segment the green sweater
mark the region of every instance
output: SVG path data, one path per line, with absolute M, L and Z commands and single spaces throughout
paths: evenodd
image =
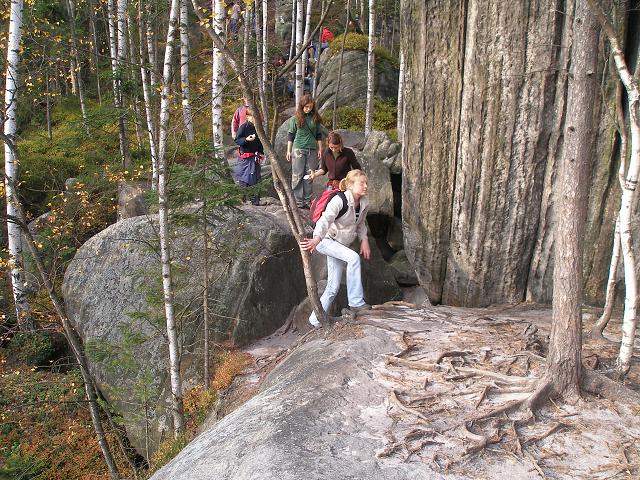
M 303 127 L 298 128 L 296 118 L 294 115 L 289 121 L 288 136 L 288 140 L 293 142 L 293 148 L 304 149 L 311 149 L 315 150 L 318 148 L 317 141 L 322 139 L 322 127 L 314 122 L 311 115 L 305 115 Z

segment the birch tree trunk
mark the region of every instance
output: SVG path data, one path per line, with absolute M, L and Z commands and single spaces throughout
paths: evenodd
M 74 0 L 67 0 L 66 7 L 69 16 L 71 35 L 71 52 L 70 59 L 72 75 L 72 82 L 79 98 L 81 113 L 85 125 L 85 129 L 88 134 L 87 118 L 84 88 L 81 75 L 80 64 L 78 54 L 76 31 L 75 8 Z
M 93 1 L 89 0 L 88 2 L 89 20 L 90 29 L 92 37 L 93 68 L 96 75 L 96 87 L 99 105 L 102 105 L 102 97 L 100 79 L 99 57 L 98 44 L 98 37 L 96 25 L 96 19 Z
M 3 132 L 7 139 L 15 144 L 15 137 L 17 126 L 16 118 L 18 94 L 18 73 L 19 55 L 22 32 L 23 0 L 12 0 L 10 8 L 9 33 L 7 49 L 7 63 L 5 79 L 5 112 Z M 15 222 L 7 221 L 7 231 L 11 281 L 16 314 L 17 323 L 20 330 L 26 332 L 34 331 L 35 324 L 31 316 L 27 295 L 23 264 L 22 238 L 19 226 Z M 17 193 L 13 187 L 19 183 L 19 163 L 14 151 L 5 140 L 4 153 L 4 163 L 6 211 L 9 218 L 18 216 L 14 205 L 17 201 Z
M 295 49 L 296 34 L 297 12 L 297 4 L 298 0 L 293 0 L 292 3 L 291 27 L 291 39 L 289 53 L 289 59 L 293 58 Z
M 371 132 L 372 128 L 374 97 L 375 67 L 375 57 L 374 53 L 375 41 L 375 0 L 369 0 L 369 31 L 368 54 L 367 87 L 367 92 L 365 118 L 365 135 L 367 135 Z
M 156 38 L 154 26 L 152 20 L 152 2 L 148 1 L 146 4 L 146 28 L 147 48 L 147 52 L 150 68 L 150 77 L 152 92 L 157 88 L 160 83 L 159 72 L 158 57 L 156 45 Z M 155 132 L 156 136 L 157 139 L 157 132 Z
M 262 116 L 265 121 L 264 125 L 266 129 L 267 110 L 266 91 L 266 83 L 265 79 L 268 66 L 264 59 L 265 51 L 264 43 L 265 39 L 264 35 L 266 31 L 262 22 L 266 20 L 263 12 L 256 11 L 256 74 L 258 89 L 259 102 L 262 109 Z M 256 8 L 258 8 L 259 2 L 255 1 Z M 264 3 L 260 6 L 265 7 Z
M 153 112 L 152 96 L 149 75 L 148 71 L 143 62 L 141 61 L 140 69 L 143 92 L 148 139 L 149 139 L 150 154 L 152 167 L 152 182 L 151 187 L 153 191 L 157 191 L 158 181 L 157 139 L 156 134 L 155 120 Z M 145 57 L 146 50 L 145 45 L 147 31 L 146 26 L 147 19 L 143 18 L 142 0 L 138 4 L 139 44 L 139 51 L 141 60 Z
M 194 139 L 193 119 L 192 114 L 190 100 L 189 65 L 190 49 L 188 30 L 188 0 L 180 0 L 180 61 L 182 104 L 183 117 L 185 128 L 185 136 L 188 143 L 192 143 Z
M 343 64 L 344 50 L 347 34 L 346 30 L 344 35 L 343 35 L 340 54 L 340 58 L 338 72 L 338 76 L 336 84 L 336 88 L 334 97 L 333 101 L 332 124 L 332 129 L 335 130 L 337 121 L 336 117 L 337 105 L 337 100 L 340 92 L 340 88 L 342 71 Z M 350 14 L 350 0 L 347 0 L 346 9 L 346 23 L 347 25 L 349 20 Z
M 112 72 L 113 100 L 114 107 L 118 112 L 119 143 L 120 147 L 121 159 L 123 166 L 130 164 L 130 156 L 126 125 L 124 114 L 122 107 L 121 84 L 119 79 L 121 74 L 119 67 L 118 56 L 118 37 L 116 25 L 117 21 L 114 0 L 108 0 L 108 7 L 107 18 L 109 34 L 109 41 Z
M 405 60 L 404 53 L 402 49 L 400 49 L 400 58 L 399 81 L 398 91 L 397 112 L 397 131 L 398 137 L 399 139 L 402 135 L 404 127 L 404 95 L 405 73 Z
M 214 44 L 213 48 L 212 69 L 212 88 L 211 92 L 212 98 L 212 124 L 213 144 L 216 152 L 221 152 L 223 148 L 222 104 L 222 99 L 224 80 L 224 58 L 218 46 Z M 213 23 L 215 32 L 218 36 L 222 37 L 225 30 L 225 17 L 226 11 L 223 0 L 212 0 L 212 6 L 214 13 Z
M 572 397 L 578 397 L 581 374 L 583 275 L 583 257 L 590 161 L 593 154 L 591 143 L 593 126 L 594 97 L 597 93 L 596 71 L 598 54 L 598 26 L 589 11 L 587 0 L 577 0 L 574 15 L 570 74 L 563 152 L 559 167 L 558 184 L 558 221 L 555 234 L 553 293 L 553 320 L 545 372 L 537 389 L 528 402 L 533 411 L 551 394 Z
M 174 311 L 174 297 L 171 268 L 171 254 L 169 230 L 167 187 L 167 164 L 166 155 L 170 114 L 170 90 L 172 79 L 172 74 L 174 42 L 178 28 L 179 0 L 172 0 L 165 50 L 161 99 L 159 132 L 158 155 L 159 174 L 158 183 L 158 196 L 159 208 L 158 215 L 163 287 L 165 311 L 169 349 L 169 365 L 171 385 L 171 407 L 174 424 L 174 436 L 178 437 L 184 430 L 185 423 L 183 409 L 182 386 L 180 368 L 180 356 L 177 326 Z
M 135 89 L 131 99 L 131 105 L 134 115 L 134 123 L 138 148 L 141 152 L 143 150 L 145 145 L 143 129 L 144 120 L 141 111 L 140 98 L 138 89 Z M 139 57 L 139 50 L 135 43 L 134 28 L 129 11 L 127 9 L 126 14 L 127 35 L 129 52 L 128 61 L 131 65 L 140 65 L 141 61 Z M 135 69 L 131 69 L 131 77 L 133 77 L 135 85 L 139 85 L 141 82 L 140 73 Z
M 296 109 L 304 93 L 304 66 L 303 55 L 301 55 L 296 63 L 295 78 L 295 103 Z M 295 51 L 299 53 L 304 42 L 303 31 L 304 12 L 303 11 L 303 0 L 296 0 L 296 44 Z
M 635 75 L 631 75 L 624 56 L 624 51 L 615 31 L 602 9 L 597 0 L 588 0 L 590 7 L 608 38 L 618 73 L 627 93 L 627 99 L 631 137 L 630 147 L 631 153 L 622 195 L 619 217 L 620 229 L 620 238 L 623 257 L 625 288 L 625 300 L 622 329 L 622 339 L 616 368 L 619 375 L 624 376 L 629 370 L 633 353 L 637 320 L 638 294 L 637 280 L 635 270 L 636 263 L 631 234 L 631 225 L 633 206 L 640 168 L 640 89 L 638 84 L 640 69 L 636 69 Z
M 307 44 L 310 36 L 311 24 L 311 13 L 313 4 L 313 0 L 307 0 L 306 11 L 306 17 L 304 27 L 303 43 Z M 303 64 L 302 68 L 303 76 L 303 91 L 304 89 L 304 77 L 306 74 L 308 62 L 308 55 L 306 51 L 301 57 Z
M 262 66 L 263 64 L 262 73 L 262 80 L 261 84 L 262 88 L 259 92 L 260 96 L 260 100 L 262 107 L 262 113 L 265 129 L 268 127 L 268 105 L 267 101 L 266 88 L 268 80 L 268 70 L 269 66 L 268 49 L 268 23 L 269 19 L 268 14 L 268 0 L 262 0 Z
M 277 156 L 271 140 L 265 133 L 262 119 L 256 118 L 255 126 L 257 134 L 264 147 L 266 156 L 269 160 L 274 176 L 274 186 L 279 197 L 292 232 L 299 242 L 305 235 L 305 228 L 294 198 L 290 185 Z M 192 0 L 196 14 L 212 39 L 214 44 L 224 55 L 234 73 L 238 77 L 242 93 L 248 101 L 249 108 L 255 112 L 259 112 L 250 86 L 238 63 L 221 38 L 212 28 L 206 26 L 206 18 L 197 5 L 197 0 Z M 326 320 L 326 315 L 319 300 L 317 285 L 313 276 L 310 255 L 306 252 L 301 252 L 305 280 L 310 301 L 313 309 L 319 319 Z M 286 72 L 291 65 L 290 61 L 282 70 Z M 271 133 L 275 135 L 275 127 Z M 274 91 L 275 78 L 272 87 Z
M 250 30 L 245 22 L 243 34 L 243 71 L 247 72 L 249 67 L 250 38 Z M 259 48 L 260 42 L 256 33 L 256 38 L 257 48 Z M 249 19 L 249 13 L 247 10 L 245 18 Z M 254 3 L 254 8 L 258 8 L 258 2 Z

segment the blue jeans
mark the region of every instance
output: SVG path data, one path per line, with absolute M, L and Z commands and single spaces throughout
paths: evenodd
M 327 283 L 324 291 L 320 299 L 323 308 L 326 312 L 333 302 L 339 291 L 342 272 L 346 263 L 346 279 L 348 303 L 350 307 L 358 307 L 365 304 L 363 288 L 361 276 L 361 264 L 360 255 L 353 250 L 330 238 L 324 238 L 315 249 L 327 257 Z M 313 324 L 317 321 L 317 317 L 313 311 L 308 321 Z
M 291 185 L 298 207 L 311 204 L 312 184 L 302 178 L 307 174 L 310 169 L 317 170 L 319 162 L 316 149 L 302 149 L 294 148 L 292 154 L 292 181 Z

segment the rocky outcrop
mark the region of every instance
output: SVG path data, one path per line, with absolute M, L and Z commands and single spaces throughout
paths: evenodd
M 150 452 L 155 449 L 163 433 L 170 429 L 165 411 L 169 389 L 166 363 L 167 347 L 165 343 L 156 217 L 137 217 L 121 221 L 99 233 L 80 248 L 66 271 L 63 288 L 68 315 L 90 351 L 92 369 L 102 390 L 124 419 L 129 437 L 136 448 L 146 456 L 144 397 L 148 403 L 150 430 Z M 282 325 L 289 312 L 306 294 L 297 244 L 290 234 L 280 207 L 248 207 L 217 212 L 208 218 L 210 250 L 208 264 L 210 287 L 208 291 L 212 339 L 220 341 L 230 339 L 238 345 L 268 335 Z M 174 277 L 176 315 L 181 323 L 181 337 L 184 345 L 183 360 L 185 383 L 201 378 L 202 338 L 202 280 L 204 268 L 201 226 L 175 228 L 171 256 L 175 260 Z
M 365 108 L 367 89 L 367 52 L 362 50 L 344 50 L 343 65 L 340 82 L 340 90 L 337 102 L 339 106 L 348 106 Z M 321 57 L 318 65 L 316 98 L 320 111 L 332 108 L 337 85 L 340 57 L 339 52 L 325 51 Z M 376 97 L 386 100 L 396 101 L 398 93 L 398 83 L 399 69 L 386 59 L 376 59 L 374 93 Z
M 459 305 L 485 305 L 526 300 L 547 302 L 551 301 L 554 213 L 554 182 L 562 147 L 572 15 L 559 15 L 556 1 L 503 3 L 493 0 L 438 2 L 426 6 L 424 2 L 411 0 L 404 3 L 402 48 L 406 54 L 405 129 L 402 142 L 403 219 L 406 253 L 433 301 Z M 590 189 L 590 205 L 585 255 L 586 291 L 591 301 L 603 298 L 616 202 L 618 195 L 615 136 L 610 121 L 616 81 L 613 68 L 603 73 L 607 51 L 602 52 L 598 78 L 603 78 L 604 99 L 594 98 L 600 124 L 594 143 L 593 174 Z M 612 6 L 613 16 L 621 26 L 625 17 Z

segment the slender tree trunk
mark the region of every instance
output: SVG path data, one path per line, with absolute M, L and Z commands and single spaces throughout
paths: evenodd
M 360 15 L 361 27 L 363 31 L 364 32 L 367 28 L 366 18 L 365 13 L 365 0 L 359 0 L 360 2 Z
M 169 359 L 171 386 L 171 407 L 174 424 L 174 436 L 178 437 L 184 430 L 185 423 L 184 419 L 179 344 L 176 319 L 174 313 L 174 297 L 171 268 L 171 251 L 169 229 L 167 187 L 167 167 L 166 152 L 169 129 L 170 109 L 170 89 L 172 82 L 172 74 L 174 42 L 178 28 L 179 0 L 172 0 L 165 51 L 160 112 L 158 160 L 159 167 L 158 194 L 159 209 L 158 216 L 164 299 L 168 343 L 169 347 Z
M 182 103 L 183 116 L 185 127 L 185 136 L 188 143 L 192 143 L 194 140 L 193 120 L 190 101 L 189 63 L 190 51 L 190 47 L 188 31 L 188 0 L 180 0 L 180 60 Z
M 247 72 L 249 67 L 250 38 L 250 30 L 245 22 L 243 34 L 243 71 Z M 258 2 L 254 3 L 254 8 L 258 8 Z M 258 39 L 255 39 L 258 47 L 260 43 Z M 249 16 L 247 11 L 246 17 Z
M 119 68 L 119 63 L 118 58 L 119 54 L 118 50 L 117 17 L 115 7 L 114 0 L 108 0 L 108 19 L 110 52 L 112 72 L 113 94 L 113 104 L 118 113 L 118 121 L 119 141 L 122 165 L 127 167 L 130 163 L 130 155 L 125 115 L 122 107 L 121 84 L 120 77 L 122 73 Z
M 375 60 L 374 49 L 376 41 L 375 38 L 376 33 L 375 28 L 375 0 L 369 0 L 369 31 L 368 54 L 367 87 L 367 92 L 365 118 L 365 135 L 369 135 L 372 129 L 373 116 L 374 98 L 375 68 Z
M 257 78 L 259 102 L 262 109 L 262 117 L 266 120 L 267 105 L 266 96 L 266 87 L 265 78 L 268 65 L 264 60 L 265 49 L 264 44 L 265 39 L 264 35 L 266 31 L 263 27 L 263 22 L 266 17 L 256 10 L 256 54 Z M 256 6 L 260 4 L 256 1 Z
M 404 97 L 405 75 L 405 59 L 404 52 L 401 47 L 400 52 L 400 59 L 399 82 L 398 92 L 397 109 L 397 130 L 398 138 L 402 138 L 402 133 L 404 129 Z
M 102 102 L 102 96 L 100 80 L 99 55 L 98 42 L 98 37 L 96 23 L 96 19 L 93 1 L 89 0 L 88 2 L 89 20 L 90 29 L 92 37 L 92 42 L 93 64 L 92 66 L 96 76 L 96 86 L 98 101 L 101 106 Z
M 268 128 L 268 105 L 266 91 L 268 80 L 269 59 L 268 52 L 268 24 L 269 20 L 268 13 L 268 0 L 262 0 L 262 66 L 263 64 L 262 73 L 262 88 L 259 92 L 260 96 L 260 102 L 262 106 L 262 113 L 265 129 Z
M 160 84 L 158 57 L 156 45 L 156 38 L 155 31 L 152 20 L 152 2 L 147 0 L 146 7 L 146 26 L 147 48 L 147 52 L 150 68 L 150 78 L 152 91 L 156 90 Z
M 207 196 L 203 194 L 203 206 L 202 210 L 203 214 L 203 299 L 203 324 L 204 330 L 203 334 L 204 338 L 203 351 L 203 366 L 204 386 L 207 391 L 210 387 L 210 368 L 209 359 L 210 355 L 209 334 L 209 304 L 208 300 L 209 286 L 209 276 L 208 272 L 209 254 L 209 241 L 207 229 Z M 206 157 L 203 161 L 203 178 L 207 178 L 207 161 Z
M 46 111 L 46 115 L 47 135 L 50 141 L 52 138 L 51 108 L 50 76 L 49 68 L 45 66 L 45 93 Z M 43 49 L 43 57 L 48 61 L 46 50 L 46 44 Z
M 134 115 L 134 123 L 138 148 L 141 152 L 144 150 L 145 140 L 144 142 L 143 126 L 144 122 L 141 112 L 140 98 L 138 88 L 136 88 L 131 99 L 131 104 Z M 134 26 L 131 21 L 131 17 L 127 9 L 126 16 L 127 34 L 129 54 L 128 60 L 134 65 L 140 65 L 141 61 L 139 57 L 139 49 L 135 43 Z M 135 70 L 137 69 L 131 69 L 131 76 L 136 86 L 140 85 L 141 83 L 140 73 Z
M 305 227 L 297 207 L 289 182 L 284 173 L 283 168 L 277 156 L 271 140 L 265 133 L 262 119 L 256 118 L 255 126 L 257 134 L 265 149 L 265 153 L 270 162 L 274 176 L 274 186 L 279 197 L 292 232 L 299 242 L 305 235 Z M 259 113 L 251 88 L 237 61 L 218 34 L 211 27 L 205 27 L 207 32 L 213 40 L 214 44 L 224 55 L 234 73 L 238 77 L 243 95 L 247 98 L 249 108 L 253 111 Z M 325 319 L 326 315 L 319 300 L 317 285 L 314 281 L 309 252 L 301 252 L 303 267 L 308 294 L 313 309 L 319 319 Z M 192 0 L 195 11 L 202 23 L 206 25 L 206 18 L 197 5 L 197 0 Z M 286 72 L 291 65 L 291 60 L 281 71 Z M 273 92 L 275 89 L 275 77 L 271 87 Z M 322 23 L 326 14 L 325 10 L 321 21 Z M 330 0 L 328 8 L 333 4 Z M 299 51 L 298 56 L 303 53 Z M 271 130 L 273 136 L 275 131 Z
M 304 27 L 303 43 L 307 44 L 310 36 L 311 26 L 311 15 L 313 4 L 313 0 L 307 0 L 306 11 L 306 16 L 305 20 Z M 303 74 L 303 78 L 306 74 L 308 62 L 308 55 L 306 51 L 301 58 L 303 62 L 302 70 Z M 304 82 L 303 84 L 303 90 L 304 88 Z
M 603 333 L 612 315 L 616 291 L 618 270 L 621 252 L 620 225 L 619 214 L 615 224 L 613 245 L 606 291 L 605 303 L 602 315 L 592 328 L 591 335 L 595 337 L 603 337 Z M 618 173 L 618 177 L 621 189 L 624 190 L 626 167 L 626 161 L 628 150 L 628 137 L 625 125 L 623 99 L 623 88 L 621 84 L 618 84 L 616 95 L 616 106 L 617 130 L 620 140 L 620 161 Z
M 336 115 L 337 107 L 337 100 L 339 95 L 340 89 L 342 70 L 343 65 L 344 49 L 347 35 L 348 31 L 345 31 L 342 40 L 338 73 L 338 76 L 336 84 L 336 88 L 334 97 L 333 102 L 332 125 L 332 129 L 334 130 L 338 127 L 336 125 L 337 123 Z M 348 25 L 350 14 L 350 0 L 347 0 L 346 9 L 346 24 Z
M 593 99 L 597 92 L 597 81 L 598 33 L 597 23 L 589 11 L 587 0 L 577 0 L 573 23 L 573 39 L 566 119 L 564 131 L 564 143 L 557 184 L 558 192 L 558 221 L 555 233 L 554 275 L 553 284 L 553 320 L 545 373 L 542 378 L 538 391 L 545 395 L 533 395 L 533 408 L 537 408 L 537 403 L 548 394 L 578 397 L 581 373 L 583 274 L 583 252 L 590 162 L 593 152 Z
M 296 34 L 296 30 L 297 18 L 296 20 L 297 12 L 297 4 L 298 0 L 292 0 L 291 33 L 291 39 L 289 53 L 289 59 L 293 58 L 295 49 Z
M 143 92 L 148 139 L 149 139 L 150 153 L 152 168 L 152 183 L 151 187 L 153 191 L 157 191 L 158 177 L 157 143 L 155 121 L 153 111 L 151 88 L 149 84 L 149 73 L 145 65 L 141 63 L 140 69 Z M 139 39 L 140 39 L 139 51 L 141 59 L 145 56 L 145 43 L 146 36 L 145 32 L 149 32 L 145 29 L 148 19 L 143 19 L 142 0 L 140 0 L 138 6 Z
M 75 17 L 76 13 L 74 0 L 67 0 L 66 5 L 67 12 L 69 16 L 71 41 L 71 52 L 70 59 L 72 75 L 72 82 L 79 98 L 81 113 L 85 126 L 85 130 L 88 132 L 86 106 L 83 83 L 81 73 L 81 65 L 79 61 L 77 44 L 76 29 L 76 22 Z
M 619 355 L 617 361 L 617 371 L 620 376 L 625 376 L 630 367 L 633 353 L 637 320 L 638 298 L 638 290 L 636 274 L 636 263 L 631 234 L 631 226 L 633 207 L 640 170 L 640 89 L 639 85 L 640 69 L 636 68 L 634 77 L 630 72 L 624 56 L 624 51 L 615 31 L 596 0 L 588 0 L 590 7 L 609 40 L 613 56 L 619 75 L 626 90 L 631 136 L 629 165 L 623 189 L 619 216 L 620 230 L 620 238 L 623 257 L 625 285 L 625 302 L 622 329 L 622 338 Z
M 217 45 L 214 44 L 213 50 L 212 87 L 212 129 L 214 149 L 218 152 L 222 152 L 223 148 L 222 100 L 224 81 L 224 57 Z M 225 31 L 225 15 L 226 11 L 223 0 L 212 0 L 212 6 L 214 10 L 214 18 L 213 22 L 215 31 L 217 35 L 222 36 Z
M 8 224 L 11 223 L 23 233 L 27 240 L 26 244 L 40 276 L 48 292 L 50 298 L 63 327 L 65 337 L 79 365 L 84 384 L 93 425 L 102 453 L 110 473 L 111 478 L 116 479 L 120 477 L 102 426 L 97 399 L 95 382 L 89 371 L 88 364 L 78 336 L 68 319 L 63 301 L 58 295 L 45 269 L 36 246 L 36 243 L 26 223 L 23 209 L 16 195 L 10 197 L 12 204 L 12 212 L 8 218 Z M 5 145 L 5 150 L 11 150 L 13 158 L 17 160 L 17 152 L 13 139 L 4 133 L 3 138 Z M 5 183 L 11 184 L 11 190 L 15 191 L 14 179 L 6 175 Z
M 14 150 L 8 142 L 15 144 L 15 136 L 17 127 L 16 116 L 17 110 L 19 74 L 18 68 L 21 37 L 22 33 L 23 0 L 11 0 L 5 83 L 5 113 L 3 131 L 5 137 L 4 156 L 4 163 L 6 211 L 9 218 L 17 216 L 15 204 L 18 200 L 14 186 L 19 184 L 19 162 Z M 19 226 L 15 223 L 8 221 L 7 229 L 11 282 L 18 327 L 22 331 L 29 332 L 34 330 L 35 326 L 27 299 L 27 293 L 23 265 L 22 237 Z
M 304 55 L 301 55 L 296 63 L 295 80 L 295 104 L 298 105 L 303 95 L 304 89 L 304 63 L 303 59 Z M 296 45 L 295 49 L 297 53 L 300 51 L 304 42 L 303 31 L 304 18 L 303 5 L 303 0 L 296 0 L 297 11 L 296 14 Z

